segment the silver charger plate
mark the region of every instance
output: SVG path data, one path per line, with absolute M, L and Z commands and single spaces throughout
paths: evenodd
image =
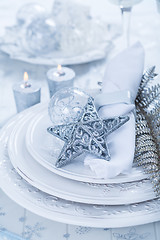
M 0 186 L 5 193 L 12 199 L 22 206 L 31 211 L 39 215 L 55 221 L 71 224 L 85 226 L 104 228 L 106 227 L 111 228 L 120 227 L 124 227 L 143 224 L 160 220 L 160 198 L 135 204 L 116 206 L 100 205 L 95 205 L 79 203 L 71 201 L 67 201 L 48 194 L 41 191 L 31 185 L 24 180 L 15 170 L 12 165 L 8 156 L 7 149 L 7 145 L 8 139 L 17 120 L 21 118 L 28 110 L 27 110 L 12 119 L 4 126 L 0 132 Z M 37 107 L 32 107 L 33 112 Z
M 61 168 L 55 167 L 55 163 L 64 143 L 64 142 L 57 138 L 51 135 L 47 131 L 47 127 L 51 126 L 52 124 L 49 118 L 47 110 L 47 106 L 39 105 L 37 112 L 33 114 L 31 121 L 28 124 L 26 136 L 26 146 L 28 151 L 35 160 L 43 166 L 54 173 L 67 178 L 75 180 L 84 182 L 104 184 L 113 183 L 122 183 L 142 180 L 148 178 L 141 168 L 133 167 L 131 173 L 128 175 L 124 175 L 122 174 L 112 179 L 108 179 L 98 178 L 95 173 L 91 171 L 89 167 L 84 165 L 84 156 L 82 155 L 75 160 L 74 160 L 69 164 Z
M 135 203 L 153 199 L 157 197 L 156 196 L 153 190 L 151 182 L 149 180 L 145 179 L 141 181 L 137 181 L 130 183 L 104 184 L 100 184 L 86 183 L 65 178 L 53 173 L 45 168 L 36 161 L 31 156 L 28 152 L 25 145 L 25 136 L 28 124 L 31 120 L 33 116 L 32 110 L 23 116 L 20 120 L 17 120 L 9 139 L 8 148 L 9 155 L 11 162 L 18 173 L 28 182 L 32 185 L 45 192 L 49 194 L 57 196 L 67 200 L 85 203 L 92 204 L 100 204 L 115 205 Z

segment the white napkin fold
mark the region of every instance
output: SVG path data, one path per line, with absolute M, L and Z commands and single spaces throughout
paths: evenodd
M 126 174 L 130 172 L 132 165 L 134 157 L 135 145 L 135 118 L 132 110 L 135 108 L 134 104 L 117 103 L 119 104 L 114 104 L 106 105 L 100 108 L 99 112 L 100 118 L 109 118 L 122 115 L 128 115 L 130 118 L 130 120 L 118 129 L 112 133 L 107 137 L 107 141 L 111 157 L 110 161 L 105 160 L 96 158 L 92 155 L 87 155 L 84 161 L 84 164 L 89 166 L 96 174 L 100 178 L 113 178 L 121 173 Z M 114 92 L 124 90 L 130 90 L 133 100 L 135 100 L 143 72 L 144 64 L 144 51 L 142 46 L 140 43 L 136 43 L 131 47 L 127 48 L 108 63 L 106 69 L 104 76 L 102 87 L 102 92 L 107 94 L 109 92 Z

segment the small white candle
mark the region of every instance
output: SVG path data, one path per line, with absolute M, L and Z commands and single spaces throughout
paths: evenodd
M 54 94 L 56 92 L 61 89 L 65 87 L 71 87 L 73 86 L 73 82 L 75 77 L 75 73 L 72 69 L 65 67 L 63 67 L 60 65 L 57 66 L 59 67 L 50 69 L 47 73 L 47 79 L 50 95 L 51 98 Z
M 19 82 L 13 85 L 13 91 L 16 105 L 17 111 L 17 112 L 21 112 L 23 110 L 36 104 L 40 102 L 41 88 L 39 87 L 34 83 L 31 84 L 28 80 L 28 75 L 25 71 L 24 76 L 24 80 L 23 82 Z

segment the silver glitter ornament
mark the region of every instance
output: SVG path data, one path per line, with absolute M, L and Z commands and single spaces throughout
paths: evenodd
M 108 119 L 102 120 L 99 116 L 96 110 L 94 103 L 93 98 L 89 97 L 87 103 L 84 107 L 77 121 L 68 124 L 62 125 L 58 125 L 54 127 L 50 127 L 46 130 L 50 133 L 66 142 L 65 143 L 60 154 L 56 163 L 56 167 L 60 167 L 66 164 L 71 161 L 78 156 L 85 152 L 93 154 L 99 158 L 110 160 L 110 156 L 108 148 L 106 141 L 106 138 L 109 134 L 117 129 L 129 120 L 129 116 L 124 116 Z
M 53 51 L 59 50 L 59 45 L 60 37 L 58 32 L 57 31 L 57 26 L 53 18 L 45 17 L 40 17 L 35 19 L 26 27 L 25 36 L 26 37 L 22 40 L 22 44 L 26 50 L 32 54 L 39 56 L 40 55 L 47 54 Z
M 18 10 L 18 11 L 16 15 L 17 23 L 20 25 L 27 25 L 31 23 L 31 22 L 37 18 L 47 16 L 47 12 L 45 8 L 37 3 L 28 3 L 24 5 Z
M 160 154 L 160 85 L 154 80 L 157 75 L 155 72 L 155 67 L 153 66 L 146 71 L 142 77 L 142 78 L 138 93 L 136 100 L 137 117 L 136 122 L 136 142 L 135 161 L 138 166 L 143 166 L 144 172 L 148 174 L 148 178 L 150 179 L 157 194 L 157 196 L 160 195 L 160 166 L 159 162 Z
M 71 88 L 63 88 L 55 93 L 52 97 L 49 103 L 48 108 L 48 112 L 50 119 L 52 122 L 52 126 L 67 124 L 73 122 L 77 121 L 82 111 L 82 110 L 86 104 L 90 95 L 83 91 L 83 90 L 73 87 Z

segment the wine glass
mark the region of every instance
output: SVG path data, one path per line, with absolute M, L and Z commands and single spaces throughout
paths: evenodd
M 160 13 L 160 0 L 156 0 L 158 13 Z
M 140 2 L 144 0 L 109 0 L 110 2 L 114 4 L 119 5 L 121 12 L 122 20 L 123 30 L 122 39 L 122 43 L 124 47 L 128 47 L 130 44 L 130 23 L 131 13 L 133 5 L 140 3 Z

